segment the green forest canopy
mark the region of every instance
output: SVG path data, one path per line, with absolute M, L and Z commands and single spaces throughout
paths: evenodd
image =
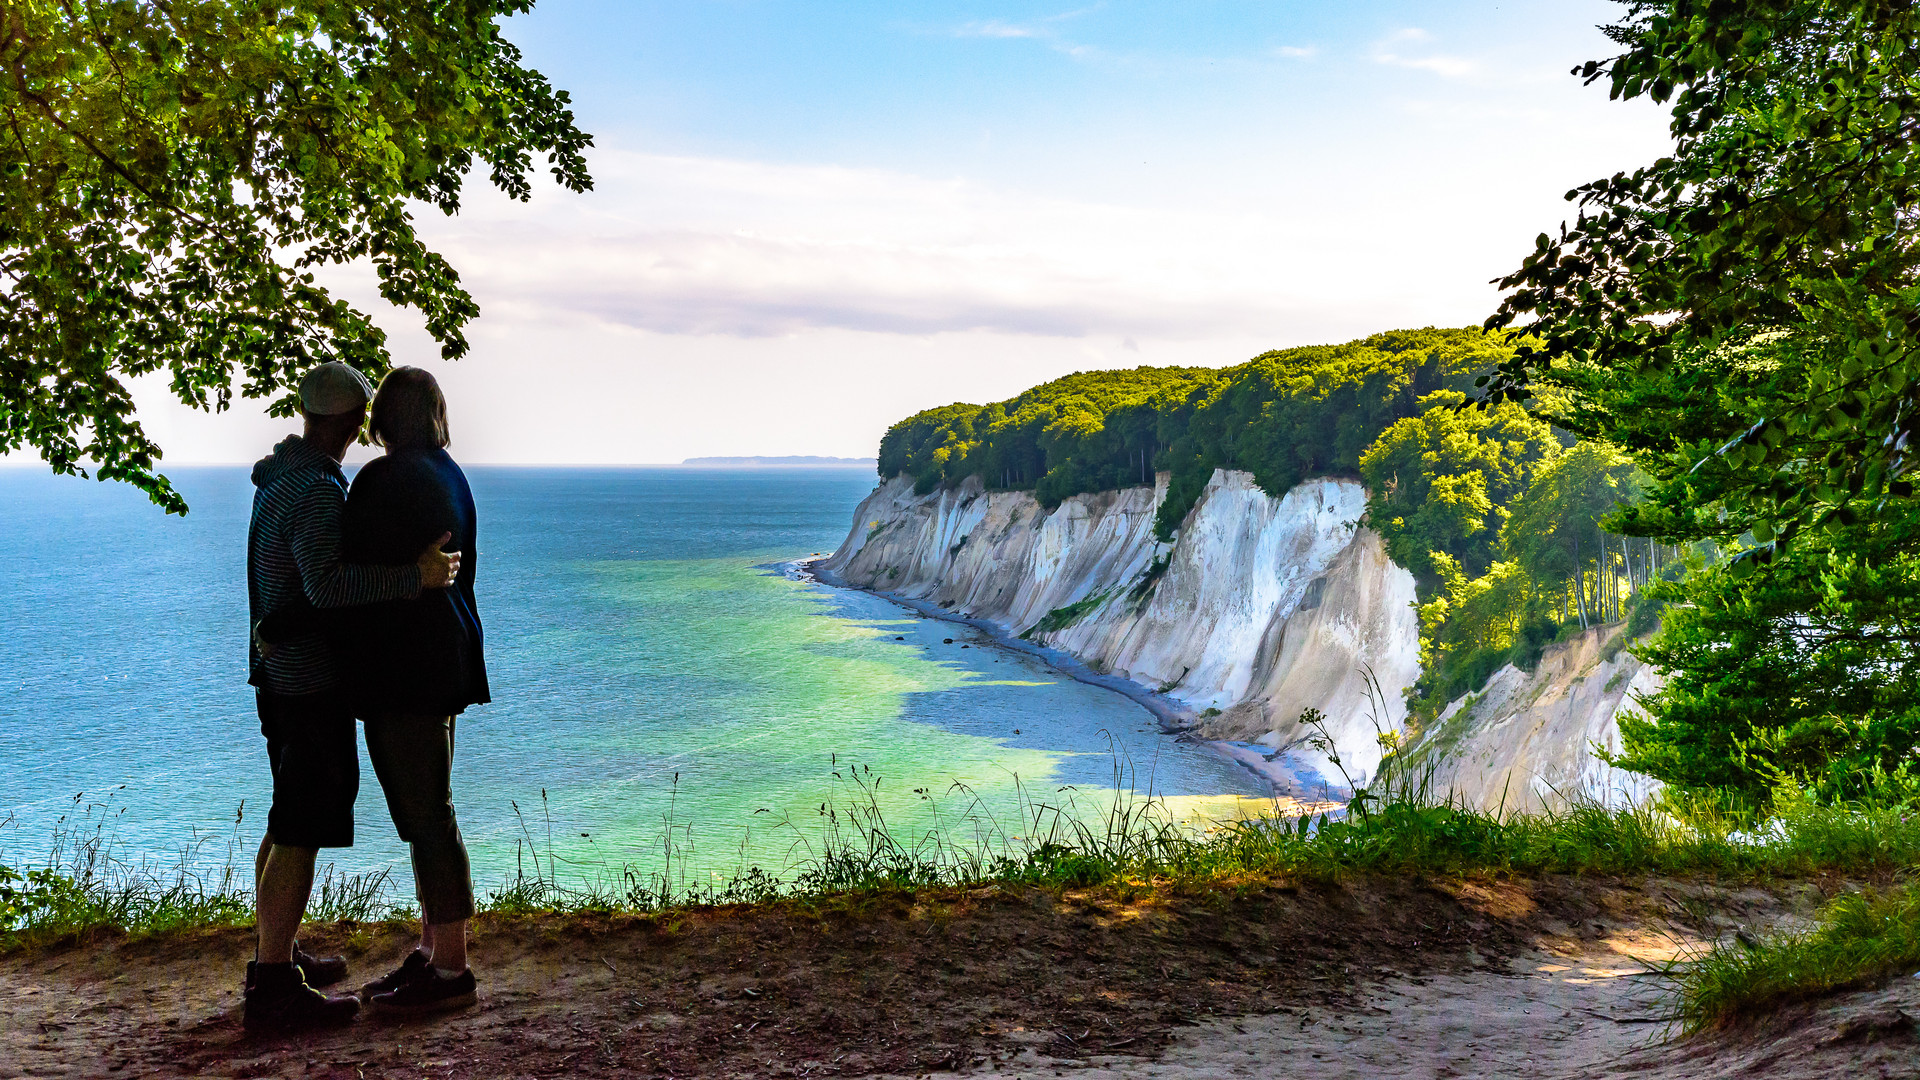
M 1437 390 L 1470 388 L 1475 377 L 1513 354 L 1505 336 L 1474 329 L 1424 329 L 1386 332 L 1344 344 L 1275 350 L 1231 368 L 1155 368 L 1077 373 L 1030 389 L 1007 401 L 982 406 L 955 404 L 917 414 L 891 427 L 880 443 L 878 470 L 883 478 L 910 474 L 921 494 L 975 476 L 990 489 L 1030 489 L 1048 507 L 1076 494 L 1151 482 L 1155 470 L 1171 472 L 1171 487 L 1156 524 L 1161 538 L 1170 538 L 1216 468 L 1245 469 L 1268 492 L 1279 497 L 1303 479 L 1318 475 L 1359 476 L 1360 456 L 1388 425 L 1422 411 L 1421 398 Z

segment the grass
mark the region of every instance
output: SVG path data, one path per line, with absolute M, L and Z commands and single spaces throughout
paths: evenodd
M 482 893 L 482 910 L 495 913 L 650 912 L 725 904 L 816 904 L 930 889 L 992 885 L 1048 888 L 1237 888 L 1255 881 L 1323 881 L 1361 875 L 1665 875 L 1750 880 L 1834 874 L 1891 881 L 1920 864 L 1920 814 L 1911 802 L 1822 804 L 1805 796 L 1780 798 L 1764 829 L 1708 806 L 1608 807 L 1585 801 L 1542 813 L 1492 814 L 1430 795 L 1425 779 L 1410 783 L 1388 768 L 1369 786 L 1358 786 L 1345 812 L 1290 816 L 1279 813 L 1202 828 L 1175 818 L 1162 798 L 1134 793 L 1123 762 L 1115 759 L 1115 798 L 1092 811 L 1022 796 L 1017 819 L 999 821 L 961 784 L 952 788 L 972 802 L 951 812 L 927 789 L 914 793 L 933 805 L 935 827 L 905 835 L 886 821 L 872 770 L 838 765 L 840 796 L 824 804 L 815 830 L 785 822 L 801 855 L 783 877 L 749 866 L 724 882 L 690 879 L 685 869 L 686 823 L 663 821 L 661 869 L 606 868 L 563 881 L 562 861 L 523 824 L 525 856 L 513 881 Z M 0 952 L 113 930 L 135 936 L 251 921 L 250 873 L 237 872 L 239 815 L 223 870 L 201 875 L 187 870 L 199 841 L 170 868 L 116 858 L 105 814 L 91 811 L 63 824 L 46 864 L 22 871 L 0 866 Z M 1920 966 L 1920 883 L 1834 900 L 1812 931 L 1724 946 L 1670 966 L 1684 1029 L 1693 1031 Z M 309 914 L 314 921 L 374 922 L 413 914 L 391 902 L 388 875 L 336 875 L 330 871 L 317 883 Z
M 1910 975 L 1920 968 L 1920 885 L 1911 885 L 1838 897 L 1822 909 L 1812 930 L 1774 935 L 1756 942 L 1737 940 L 1716 946 L 1703 956 L 1671 966 L 1669 973 L 1677 980 L 1680 1021 L 1689 1033 L 1761 1015 L 1787 1004 L 1838 991 L 1868 986 L 1889 976 Z
M 1036 623 L 1020 635 L 1021 639 L 1030 640 L 1037 635 L 1056 633 L 1078 623 L 1105 602 L 1112 590 L 1106 590 L 1065 606 L 1051 610 Z
M 250 925 L 253 919 L 251 847 L 241 843 L 244 803 L 236 813 L 232 832 L 225 836 L 195 835 L 170 861 L 124 855 L 116 844 L 114 827 L 126 810 L 113 807 L 111 794 L 106 801 L 86 805 L 78 795 L 71 809 L 57 820 L 49 851 L 41 865 L 22 869 L 0 864 L 0 951 L 110 930 L 140 937 L 191 928 Z M 389 902 L 387 872 L 361 875 L 341 874 L 329 866 L 315 883 L 308 914 L 314 921 L 370 920 L 411 913 Z M 223 864 L 207 871 L 206 849 L 224 844 Z
M 1203 885 L 1261 879 L 1331 880 L 1351 875 L 1654 874 L 1754 879 L 1832 873 L 1884 878 L 1920 864 L 1920 815 L 1903 806 L 1790 802 L 1766 831 L 1741 833 L 1730 819 L 1684 820 L 1660 809 L 1580 803 L 1538 814 L 1490 814 L 1407 790 L 1361 791 L 1352 814 L 1273 815 L 1201 828 L 1178 820 L 1158 797 L 1123 795 L 1094 814 L 1023 798 L 1020 820 L 1002 822 L 983 817 L 979 802 L 920 835 L 901 836 L 885 819 L 871 773 L 856 768 L 811 837 L 789 822 L 803 853 L 784 877 L 750 866 L 723 883 L 692 881 L 674 871 L 676 825 L 667 821 L 665 869 L 647 872 L 628 866 L 565 882 L 558 860 L 526 840 L 535 857 L 507 885 L 483 892 L 483 908 L 499 912 L 634 910 L 819 898 L 844 893 L 994 884 L 1077 887 L 1117 883 Z M 211 876 L 125 864 L 100 843 L 67 844 L 49 864 L 24 871 L 0 869 L 0 947 L 27 945 L 111 927 L 136 936 L 194 925 L 243 924 L 251 918 L 250 878 L 229 865 Z M 368 921 L 408 913 L 389 903 L 387 875 L 340 876 L 329 873 L 315 886 L 314 919 Z

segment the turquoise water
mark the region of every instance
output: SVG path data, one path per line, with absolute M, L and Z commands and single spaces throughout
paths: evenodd
M 874 477 L 863 469 L 473 469 L 469 472 L 481 513 L 478 589 L 495 700 L 460 720 L 454 792 L 482 885 L 512 877 L 533 850 L 558 856 L 559 877 L 603 875 L 628 865 L 659 873 L 671 851 L 676 873 L 713 881 L 753 864 L 782 873 L 819 845 L 825 806 L 864 797 L 852 778 L 879 789 L 878 803 L 901 836 L 965 835 L 987 819 L 1020 836 L 1020 798 L 1097 807 L 1114 787 L 1115 762 L 1131 763 L 1130 784 L 1199 814 L 1266 791 L 1258 780 L 1208 750 L 1167 739 L 1144 709 L 1113 692 L 1068 680 L 1033 660 L 877 598 L 796 579 L 790 561 L 837 545 Z M 132 490 L 20 469 L 0 469 L 0 820 L 0 862 L 44 859 L 56 834 L 105 822 L 122 859 L 218 865 L 258 841 L 270 788 L 245 668 L 244 536 L 252 491 L 243 468 L 196 468 L 172 474 L 194 508 L 186 519 L 164 517 Z M 364 766 L 355 847 L 326 853 L 342 870 L 404 866 L 370 769 Z

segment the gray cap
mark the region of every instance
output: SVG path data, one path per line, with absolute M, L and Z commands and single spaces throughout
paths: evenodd
M 299 391 L 301 408 L 306 414 L 328 416 L 351 412 L 369 404 L 374 392 L 370 383 L 358 370 L 342 362 L 332 361 L 313 368 L 301 380 Z

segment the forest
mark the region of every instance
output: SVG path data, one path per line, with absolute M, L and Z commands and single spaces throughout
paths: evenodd
M 1272 351 L 1225 369 L 1155 368 L 1079 373 L 1029 389 L 1011 400 L 983 406 L 957 404 L 920 413 L 893 426 L 881 440 L 878 465 L 881 476 L 912 475 L 921 494 L 973 475 L 991 489 L 1029 489 L 1049 508 L 1075 494 L 1151 482 L 1155 470 L 1170 470 L 1173 483 L 1157 524 L 1162 539 L 1170 538 L 1216 468 L 1246 469 L 1267 491 L 1283 493 L 1307 476 L 1358 475 L 1360 456 L 1389 424 L 1422 412 L 1422 398 L 1438 390 L 1470 388 L 1473 377 L 1512 351 L 1480 330 L 1423 330 L 1383 333 L 1348 344 Z

